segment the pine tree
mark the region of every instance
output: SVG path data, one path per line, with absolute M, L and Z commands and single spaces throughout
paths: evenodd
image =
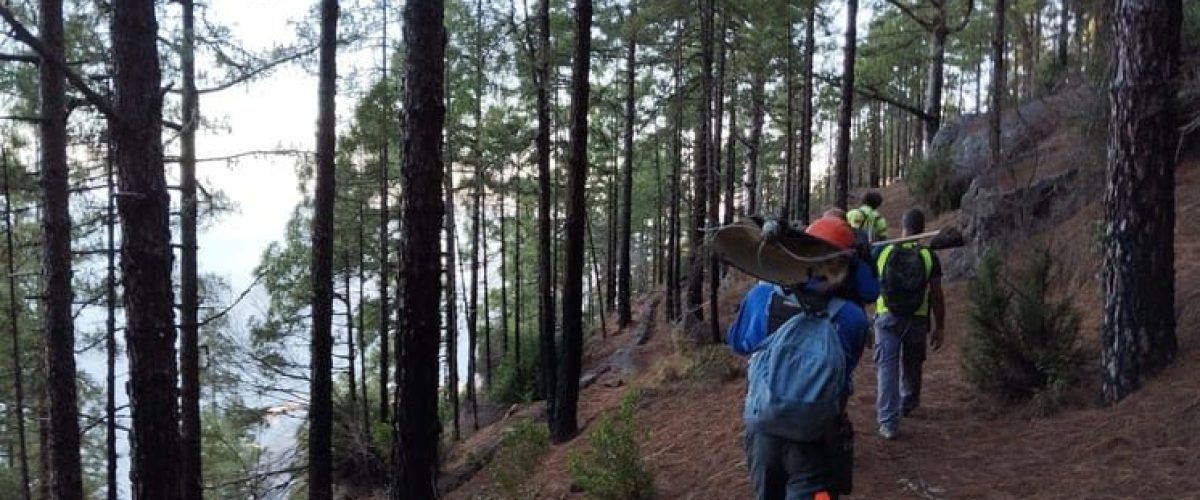
M 587 158 L 589 79 L 590 72 L 592 8 L 591 0 L 576 0 L 574 22 L 575 39 L 572 62 L 570 144 L 568 163 L 566 202 L 566 235 L 564 243 L 564 270 L 562 294 L 562 347 L 553 417 L 550 423 L 551 439 L 556 443 L 563 443 L 574 437 L 578 430 L 577 409 L 583 342 L 582 308 L 584 253 L 584 230 L 586 222 L 586 185 L 588 174 L 588 162 Z
M 441 153 L 442 135 L 445 118 L 444 96 L 445 48 L 446 31 L 444 26 L 445 8 L 443 0 L 426 0 L 405 3 L 403 22 L 405 46 L 404 128 L 401 220 L 404 231 L 398 262 L 399 289 L 398 306 L 405 313 L 397 316 L 401 348 L 397 354 L 397 380 L 404 403 L 396 402 L 393 441 L 393 476 L 391 498 L 436 498 L 437 457 L 440 429 L 437 411 L 440 278 L 438 268 L 427 264 L 439 256 L 439 234 L 443 224 L 444 208 L 442 199 L 443 167 Z
M 851 130 L 855 76 L 856 30 L 858 0 L 847 0 L 846 29 L 843 52 L 843 65 L 838 125 L 838 134 L 834 180 L 834 200 L 837 207 L 843 210 L 847 210 L 850 184 L 849 174 Z
M 174 313 L 172 302 L 169 197 L 166 187 L 161 141 L 162 103 L 155 4 L 153 0 L 130 0 L 113 4 L 112 31 L 115 97 L 110 125 L 119 180 L 118 207 L 122 224 L 121 270 L 126 314 L 125 332 L 130 363 L 129 388 L 133 422 L 131 436 L 133 497 L 138 500 L 178 497 L 180 472 L 179 467 L 178 400 Z
M 1105 220 L 1103 272 L 1105 288 L 1104 326 L 1102 332 L 1102 391 L 1105 401 L 1115 402 L 1141 387 L 1147 378 L 1158 373 L 1175 359 L 1177 352 L 1174 270 L 1175 192 L 1175 168 L 1178 139 L 1175 99 L 1179 61 L 1182 8 L 1179 0 L 1120 0 L 1116 1 L 1114 65 L 1110 99 L 1107 188 L 1104 196 Z
M 200 398 L 197 251 L 196 144 L 196 132 L 199 124 L 198 97 L 195 84 L 194 23 L 194 0 L 181 0 L 183 34 L 180 49 L 182 89 L 182 129 L 180 135 L 180 224 L 181 232 L 180 309 L 181 447 L 181 486 L 180 499 L 185 500 L 199 500 L 203 497 L 201 441 Z

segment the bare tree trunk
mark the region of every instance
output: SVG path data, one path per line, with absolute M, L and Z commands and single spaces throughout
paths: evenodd
M 758 170 L 761 148 L 765 109 L 765 89 L 766 77 L 764 73 L 764 69 L 760 67 L 751 74 L 751 127 L 747 151 L 746 196 L 746 215 L 753 215 L 759 213 L 758 190 Z
M 390 199 L 389 178 L 390 156 L 389 147 L 391 140 L 390 119 L 385 119 L 384 124 L 382 150 L 379 175 L 380 209 L 379 224 L 379 340 L 380 345 L 379 366 L 379 421 L 385 423 L 389 421 L 389 403 L 388 390 L 390 353 L 389 324 L 391 311 L 388 288 L 390 279 L 389 255 L 390 247 L 389 235 L 390 211 L 389 205 Z M 387 82 L 389 77 L 387 63 L 391 56 L 388 34 L 388 26 L 389 0 L 381 0 L 381 8 L 383 16 L 381 57 L 383 81 Z
M 1174 265 L 1175 197 L 1175 167 L 1179 136 L 1176 126 L 1175 90 L 1178 84 L 1182 6 L 1180 0 L 1117 0 L 1115 6 L 1115 43 L 1108 144 L 1108 182 L 1104 200 L 1106 228 L 1104 246 L 1105 313 L 1102 334 L 1102 397 L 1112 404 L 1136 390 L 1173 361 L 1177 354 Z
M 105 341 L 106 361 L 106 400 L 105 405 L 106 425 L 105 442 L 106 464 L 106 500 L 118 500 L 118 485 L 117 478 L 118 470 L 116 410 L 116 387 L 115 367 L 118 348 L 116 342 L 117 275 L 115 227 L 117 223 L 116 194 L 117 182 L 115 174 L 111 138 L 105 133 L 107 190 L 106 223 L 107 274 L 105 283 L 106 303 Z
M 440 279 L 437 267 L 428 265 L 439 257 L 438 235 L 443 225 L 442 175 L 443 169 L 441 151 L 445 111 L 444 103 L 445 37 L 443 0 L 406 2 L 403 19 L 405 47 L 404 139 L 402 181 L 402 225 L 405 233 L 399 257 L 399 308 L 406 313 L 398 315 L 398 329 L 402 347 L 396 361 L 399 385 L 405 403 L 396 402 L 393 444 L 393 476 L 391 498 L 436 498 L 437 459 L 440 428 L 437 411 Z
M 850 130 L 853 113 L 853 101 L 855 57 L 856 47 L 856 27 L 858 0 L 847 0 L 847 16 L 843 60 L 843 70 L 841 82 L 841 101 L 839 111 L 838 129 L 839 133 L 836 153 L 834 198 L 836 206 L 844 210 L 848 209 L 850 145 L 851 137 Z
M 681 306 L 679 291 L 679 283 L 681 279 L 679 266 L 680 258 L 680 224 L 682 149 L 683 108 L 686 91 L 682 81 L 682 45 L 685 32 L 681 27 L 674 46 L 673 77 L 673 86 L 675 93 L 675 102 L 671 105 L 672 119 L 672 171 L 669 177 L 670 205 L 667 264 L 667 298 L 666 317 L 669 322 L 679 318 Z
M 520 381 L 524 380 L 523 366 L 521 360 L 521 352 L 522 342 L 521 338 L 524 304 L 522 297 L 522 286 L 524 277 L 522 273 L 521 263 L 523 258 L 521 250 L 521 243 L 523 238 L 521 220 L 530 218 L 528 213 L 522 213 L 520 201 L 520 194 L 519 190 L 514 198 L 515 203 L 514 218 L 514 259 L 513 263 L 514 271 L 514 325 L 513 334 L 514 371 L 516 380 Z
M 1056 63 L 1062 73 L 1059 76 L 1065 78 L 1065 74 L 1068 70 L 1068 50 L 1070 15 L 1068 0 L 1059 0 L 1059 20 L 1056 44 Z
M 814 86 L 813 70 L 815 51 L 816 2 L 810 2 L 806 11 L 805 26 L 805 37 L 801 73 L 802 83 L 800 137 L 800 149 L 801 187 L 802 195 L 800 207 L 800 220 L 807 225 L 810 220 L 812 188 L 812 157 L 814 108 L 813 104 L 814 94 Z
M 454 162 L 452 157 L 445 165 L 444 184 L 445 202 L 444 202 L 446 245 L 445 256 L 445 304 L 446 310 L 445 341 L 447 361 L 447 391 L 452 413 L 452 439 L 458 441 L 461 437 L 460 418 L 458 352 L 458 309 L 456 268 L 457 250 L 457 230 L 455 213 L 453 172 L 452 167 Z M 397 364 L 397 370 L 401 369 L 403 365 Z M 451 147 L 446 151 L 454 151 Z
M 349 254 L 343 253 L 344 270 L 342 274 L 344 291 L 344 298 L 347 341 L 347 354 L 348 366 L 347 373 L 348 393 L 350 405 L 351 422 L 355 421 L 355 413 L 358 408 L 358 382 L 356 362 L 356 353 L 354 336 L 355 332 L 354 307 L 352 300 L 351 265 Z
M 312 240 L 312 323 L 308 467 L 310 500 L 332 499 L 332 321 L 333 279 L 332 275 L 335 186 L 335 149 L 336 45 L 339 10 L 338 0 L 323 0 L 321 4 L 321 36 L 316 178 Z
M 8 278 L 9 306 L 9 323 L 11 339 L 13 373 L 12 377 L 15 402 L 15 411 L 10 411 L 11 418 L 16 421 L 17 443 L 17 458 L 21 479 L 20 499 L 25 500 L 32 500 L 25 421 L 24 376 L 21 359 L 22 353 L 20 342 L 18 291 L 16 284 L 16 270 L 14 253 L 15 249 L 13 229 L 12 185 L 11 187 L 7 150 L 0 154 L 0 169 L 3 169 L 6 249 Z M 12 459 L 10 453 L 10 465 Z
M 1002 146 L 1001 141 L 1003 105 L 1006 90 L 1005 51 L 1005 20 L 1007 13 L 1006 0 L 995 0 L 994 26 L 991 43 L 992 47 L 992 59 L 993 65 L 991 78 L 990 133 L 990 168 L 994 171 L 999 171 L 1002 163 Z
M 566 201 L 566 220 L 565 255 L 562 304 L 563 312 L 562 356 L 553 417 L 550 422 L 551 438 L 556 443 L 567 442 L 578 432 L 577 407 L 582 356 L 582 278 L 584 259 L 583 233 L 586 222 L 586 208 L 587 154 L 589 81 L 591 46 L 592 5 L 590 0 L 577 0 L 575 4 L 575 39 L 572 67 L 571 91 L 572 103 Z
M 535 63 L 535 83 L 537 87 L 537 102 L 538 130 L 536 140 L 539 194 L 538 218 L 539 222 L 538 256 L 539 308 L 539 356 L 541 395 L 546 401 L 547 417 L 553 419 L 556 369 L 555 326 L 554 268 L 551 261 L 552 254 L 551 211 L 550 132 L 550 93 L 552 86 L 549 71 L 549 59 L 551 55 L 550 37 L 549 0 L 541 0 L 538 7 L 537 23 L 538 29 L 537 59 Z
M 366 278 L 365 274 L 366 238 L 366 201 L 362 200 L 359 204 L 359 217 L 356 225 L 358 233 L 358 261 L 357 265 L 358 277 L 358 316 L 359 320 L 358 329 L 358 349 L 361 357 L 360 361 L 361 375 L 359 379 L 361 392 L 361 421 L 363 435 L 369 439 L 371 435 L 370 430 L 370 421 L 368 393 L 367 358 L 367 349 L 365 341 L 366 320 L 365 307 L 365 286 Z M 385 279 L 385 275 L 381 275 L 380 280 Z M 352 352 L 351 361 L 355 360 Z M 353 373 L 353 366 L 350 371 Z
M 722 25 L 720 40 L 715 42 L 715 2 L 709 2 L 708 27 L 710 50 L 714 49 L 712 45 L 719 43 L 720 68 L 715 80 L 710 80 L 709 94 L 714 98 L 710 105 L 712 122 L 714 123 L 712 133 L 704 137 L 709 143 L 707 147 L 709 168 L 707 193 L 708 211 L 708 227 L 714 227 L 719 224 L 720 194 L 720 164 L 721 154 L 720 150 L 723 107 L 724 68 L 725 63 L 724 36 L 725 30 Z M 715 254 L 709 253 L 709 263 L 708 298 L 710 335 L 714 343 L 720 343 L 722 338 L 719 330 L 718 295 L 720 280 L 720 262 Z
M 869 139 L 870 143 L 869 182 L 869 187 L 874 188 L 880 188 L 881 151 L 880 128 L 881 128 L 880 109 L 880 103 L 876 101 L 870 103 L 869 107 L 870 113 L 870 135 Z
M 785 98 L 785 148 L 784 155 L 785 159 L 784 184 L 784 196 L 780 216 L 785 220 L 791 220 L 793 216 L 793 203 L 795 196 L 795 131 L 794 118 L 795 96 L 794 70 L 793 25 L 790 6 L 786 9 L 788 13 L 786 21 L 787 27 L 785 66 L 783 78 Z
M 631 320 L 631 292 L 630 287 L 631 275 L 630 262 L 632 227 L 632 206 L 634 126 L 635 120 L 637 34 L 631 31 L 627 36 L 626 46 L 625 113 L 623 141 L 623 164 L 621 184 L 620 211 L 620 240 L 618 252 L 618 267 L 617 328 L 623 330 Z M 629 17 L 632 22 L 637 13 L 637 5 L 636 0 L 630 3 Z
M 69 171 L 67 156 L 65 78 L 61 70 L 54 64 L 39 64 L 40 111 L 39 131 L 41 143 L 42 189 L 43 316 L 42 327 L 46 340 L 47 387 L 49 402 L 49 449 L 42 452 L 51 454 L 49 483 L 51 494 L 56 498 L 67 500 L 83 498 L 80 452 L 72 306 L 73 295 L 72 282 L 71 237 L 72 226 L 69 209 Z M 61 0 L 41 0 L 39 34 L 52 57 L 61 58 L 64 52 L 63 29 L 63 6 Z
M 704 318 L 702 306 L 703 288 L 707 258 L 702 243 L 704 235 L 703 229 L 707 216 L 707 206 L 709 162 L 709 153 L 711 149 L 711 132 L 710 113 L 712 82 L 712 0 L 701 0 L 700 23 L 701 53 L 700 80 L 701 96 L 698 101 L 696 139 L 693 172 L 693 190 L 692 211 L 689 244 L 689 257 L 691 261 L 687 278 L 687 293 L 684 314 L 685 323 L 689 329 L 700 326 Z M 694 341 L 703 342 L 703 336 L 695 335 Z
M 114 50 L 115 117 L 110 124 L 119 179 L 118 207 L 122 224 L 122 254 L 121 261 L 127 322 L 125 327 L 130 366 L 129 390 L 133 421 L 131 440 L 133 499 L 140 500 L 177 497 L 179 493 L 179 453 L 176 333 L 172 300 L 169 201 L 164 172 L 161 139 L 162 100 L 155 9 L 153 0 L 130 0 L 114 4 L 111 32 Z M 77 431 L 52 432 L 64 439 L 78 438 Z M 63 349 L 73 357 L 73 343 L 64 342 Z M 73 367 L 62 376 L 75 380 Z M 70 411 L 69 420 L 75 422 L 76 412 Z M 70 314 L 69 299 L 65 310 Z
M 736 47 L 730 46 L 728 56 L 728 65 L 734 69 L 729 73 L 728 92 L 730 97 L 729 112 L 729 132 L 725 149 L 726 158 L 724 172 L 724 212 L 723 223 L 728 224 L 732 222 L 735 211 L 735 190 L 737 163 L 737 148 L 739 132 L 737 120 L 738 102 L 738 71 L 736 63 Z M 729 31 L 729 42 L 731 46 L 737 39 L 736 32 Z M 727 19 L 727 25 L 732 28 L 734 24 Z M 727 18 L 731 15 L 727 13 Z
M 181 0 L 183 37 L 180 50 L 182 81 L 182 128 L 180 136 L 180 226 L 181 230 L 180 307 L 181 449 L 181 500 L 200 500 L 203 495 L 201 449 L 198 300 L 196 165 L 196 132 L 199 122 L 198 95 L 195 88 L 194 19 L 194 0 Z

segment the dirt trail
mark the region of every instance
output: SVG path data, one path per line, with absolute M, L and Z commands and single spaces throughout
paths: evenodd
M 1021 409 L 1000 409 L 974 396 L 960 373 L 959 349 L 964 329 L 965 283 L 948 284 L 948 344 L 927 360 L 922 408 L 902 423 L 902 438 L 889 442 L 876 437 L 874 413 L 874 370 L 871 351 L 866 352 L 855 373 L 856 391 L 849 410 L 856 429 L 856 499 L 989 499 L 1034 498 L 1060 499 L 1200 498 L 1200 349 L 1194 327 L 1200 318 L 1200 160 L 1182 164 L 1177 174 L 1177 295 L 1181 352 L 1175 364 L 1141 391 L 1112 408 L 1100 408 L 1089 396 L 1096 393 L 1092 377 L 1077 390 L 1085 396 L 1075 406 L 1049 418 L 1034 418 Z M 647 432 L 641 451 L 654 474 L 660 498 L 730 499 L 750 497 L 742 447 L 741 408 L 745 378 L 711 382 L 663 381 L 662 372 L 679 359 L 659 314 L 652 342 L 632 350 L 639 373 L 624 382 L 651 388 L 637 413 L 638 426 Z M 1087 240 L 1087 223 L 1101 216 L 1094 204 L 1066 223 L 1062 231 L 1035 240 L 1045 242 L 1058 239 L 1070 278 L 1079 291 L 1075 301 L 1085 314 L 1083 342 L 1095 350 L 1099 326 L 1098 254 L 1078 242 Z M 540 498 L 574 498 L 566 470 L 566 452 L 587 445 L 586 434 L 567 445 L 552 447 L 531 481 Z M 596 383 L 581 398 L 581 422 L 591 422 L 599 413 L 613 409 L 626 389 Z M 884 212 L 895 228 L 909 199 L 902 185 L 884 189 Z M 751 280 L 737 277 L 721 296 L 722 318 L 727 322 Z M 489 476 L 486 471 L 448 498 L 469 498 L 486 493 Z M 595 352 L 613 352 L 612 337 Z M 948 222 L 945 217 L 932 222 L 933 228 Z

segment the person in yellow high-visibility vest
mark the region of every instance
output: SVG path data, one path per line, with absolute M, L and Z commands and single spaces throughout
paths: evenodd
M 935 351 L 942 346 L 945 312 L 944 298 L 941 283 L 942 269 L 935 252 L 915 242 L 889 244 L 877 249 L 874 257 L 881 284 L 881 293 L 876 305 L 874 358 L 877 378 L 877 416 L 880 436 L 889 440 L 898 437 L 900 416 L 907 416 L 918 406 L 921 392 L 922 366 L 926 356 L 926 343 Z M 925 216 L 920 210 L 912 209 L 904 214 L 902 222 L 904 236 L 919 234 L 925 231 Z
M 877 191 L 869 191 L 863 197 L 863 204 L 859 207 L 846 212 L 845 219 L 854 230 L 860 234 L 860 239 L 865 239 L 866 244 L 887 239 L 888 225 L 887 220 L 877 211 L 883 202 L 882 196 Z

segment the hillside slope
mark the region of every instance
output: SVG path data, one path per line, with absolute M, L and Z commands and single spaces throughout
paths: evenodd
M 1112 408 L 1096 406 L 1095 376 L 1078 388 L 1078 402 L 1055 416 L 1037 419 L 1021 408 L 998 408 L 974 395 L 960 373 L 959 350 L 964 329 L 965 282 L 948 284 L 948 344 L 927 361 L 922 408 L 904 422 L 902 439 L 885 442 L 874 433 L 874 370 L 869 351 L 855 372 L 856 392 L 849 408 L 856 430 L 856 498 L 1188 498 L 1200 493 L 1200 357 L 1194 326 L 1200 317 L 1200 161 L 1189 161 L 1180 166 L 1177 182 L 1177 297 L 1181 353 L 1176 363 L 1144 389 Z M 636 373 L 607 375 L 582 393 L 581 422 L 589 423 L 600 413 L 614 408 L 628 385 L 640 387 L 645 391 L 636 415 L 638 426 L 646 432 L 640 451 L 654 474 L 660 498 L 747 498 L 749 494 L 742 444 L 740 413 L 745 382 L 738 368 L 745 363 L 729 354 L 724 361 L 736 369 L 723 376 L 693 377 L 680 374 L 689 358 L 678 352 L 658 314 L 655 335 L 650 343 L 635 350 Z M 1099 202 L 1094 200 L 1056 228 L 1028 238 L 1033 242 L 1054 245 L 1077 292 L 1076 303 L 1084 314 L 1084 343 L 1096 353 L 1100 318 L 1099 257 L 1088 236 L 1092 223 L 1100 217 Z M 574 498 L 566 468 L 567 451 L 581 449 L 589 442 L 586 433 L 567 445 L 551 447 L 531 481 L 538 498 Z M 725 283 L 721 304 L 723 322 L 727 324 L 742 293 L 753 281 L 737 274 Z M 885 215 L 894 222 L 910 202 L 904 185 L 885 187 Z M 487 497 L 491 473 L 487 468 L 448 498 Z M 623 334 L 595 344 L 608 350 L 629 337 Z M 959 215 L 951 212 L 932 222 L 934 227 L 956 221 Z

